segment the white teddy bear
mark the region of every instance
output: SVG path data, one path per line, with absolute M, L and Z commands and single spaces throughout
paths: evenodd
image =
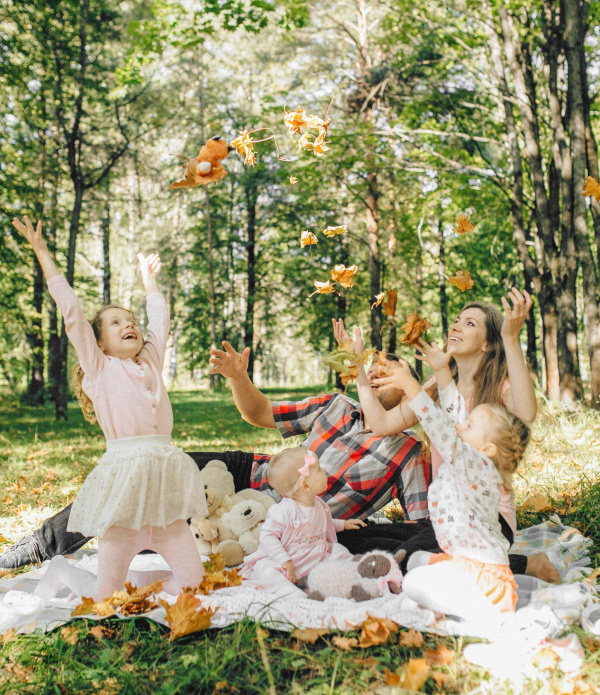
M 260 530 L 265 519 L 267 510 L 261 502 L 251 499 L 247 499 L 238 503 L 227 512 L 221 516 L 219 524 L 219 537 L 221 541 L 217 549 L 226 559 L 227 564 L 231 564 L 227 560 L 240 558 L 236 565 L 243 561 L 244 556 L 254 552 L 258 548 L 260 537 Z

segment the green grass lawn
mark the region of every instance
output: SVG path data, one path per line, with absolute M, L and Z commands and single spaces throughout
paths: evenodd
M 408 661 L 421 658 L 442 643 L 455 652 L 448 664 L 433 665 L 422 692 L 509 693 L 508 687 L 490 680 L 483 670 L 471 667 L 461 656 L 463 640 L 428 636 L 420 649 L 402 646 L 397 632 L 384 645 L 346 651 L 334 642 L 334 634 L 325 635 L 312 645 L 271 629 L 266 637 L 257 636 L 257 626 L 245 621 L 229 628 L 198 633 L 172 642 L 165 638 L 166 629 L 143 618 L 129 621 L 105 620 L 101 624 L 109 629 L 100 637 L 89 631 L 98 623 L 82 619 L 46 634 L 5 637 L 0 657 L 0 693 L 96 693 L 100 694 L 251 693 L 409 693 L 386 683 L 386 671 L 402 675 Z M 22 408 L 13 400 L 0 401 L 0 529 L 2 550 L 72 500 L 104 447 L 100 430 L 85 423 L 76 404 L 71 405 L 68 423 L 56 423 L 52 408 Z M 534 430 L 534 441 L 516 483 L 520 524 L 533 524 L 555 512 L 593 538 L 592 562 L 597 566 L 600 543 L 600 415 L 584 408 L 570 413 L 544 405 Z M 237 449 L 272 452 L 282 447 L 278 432 L 253 428 L 240 420 L 229 393 L 171 393 L 175 417 L 174 442 L 187 451 Z M 598 692 L 600 685 L 600 642 L 580 632 L 586 651 L 586 676 L 575 686 L 562 680 L 562 673 L 548 671 L 543 679 L 528 685 L 524 693 Z M 317 393 L 320 387 L 301 390 L 267 390 L 272 399 L 299 398 Z M 343 637 L 359 637 L 359 631 Z

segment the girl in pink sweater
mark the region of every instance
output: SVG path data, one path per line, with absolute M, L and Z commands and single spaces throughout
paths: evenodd
M 169 329 L 168 308 L 155 280 L 162 264 L 156 253 L 145 258 L 138 254 L 147 301 L 148 334 L 145 340 L 130 310 L 114 305 L 102 308 L 89 324 L 73 291 L 58 270 L 42 236 L 40 221 L 35 231 L 27 216 L 24 225 L 16 218 L 12 223 L 29 241 L 45 274 L 49 291 L 63 314 L 66 330 L 81 362 L 74 370 L 76 394 L 81 401 L 86 419 L 98 422 L 107 439 L 107 450 L 85 481 L 72 507 L 68 530 L 99 537 L 98 554 L 98 576 L 74 567 L 62 556 L 55 556 L 35 592 L 42 598 L 53 598 L 65 585 L 74 593 L 100 600 L 123 588 L 129 566 L 134 556 L 142 550 L 151 549 L 162 555 L 171 567 L 173 578 L 164 588 L 175 594 L 184 587 L 198 585 L 205 574 L 186 518 L 207 514 L 204 489 L 200 472 L 192 459 L 170 443 L 173 420 L 171 404 L 161 375 Z

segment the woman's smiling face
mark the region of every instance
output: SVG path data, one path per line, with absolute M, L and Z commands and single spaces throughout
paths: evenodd
M 448 350 L 457 355 L 465 355 L 477 354 L 486 350 L 487 346 L 487 332 L 486 315 L 482 310 L 474 307 L 468 307 L 459 314 L 450 328 L 448 342 Z

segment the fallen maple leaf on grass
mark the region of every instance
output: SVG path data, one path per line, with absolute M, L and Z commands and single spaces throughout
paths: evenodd
M 385 667 L 384 674 L 386 678 L 386 684 L 395 687 L 418 692 L 426 681 L 430 673 L 430 668 L 425 659 L 410 659 L 399 674 L 390 671 Z
M 406 343 L 412 347 L 425 331 L 432 327 L 432 326 L 426 318 L 421 318 L 416 310 L 415 312 L 409 314 L 406 320 L 406 323 L 401 326 L 401 330 L 405 333 L 399 338 L 399 343 Z
M 292 637 L 293 637 L 303 642 L 313 644 L 322 636 L 329 633 L 329 629 L 321 628 L 310 628 L 302 629 L 296 628 L 292 633 Z
M 72 626 L 68 626 L 61 629 L 61 638 L 66 642 L 71 645 L 75 645 L 79 640 L 80 632 L 79 628 Z
M 363 648 L 385 643 L 389 639 L 390 635 L 394 633 L 399 629 L 399 625 L 393 621 L 387 618 L 381 618 L 369 616 L 363 624 L 359 644 Z
M 89 630 L 89 634 L 93 636 L 97 641 L 101 641 L 103 639 L 113 639 L 117 631 L 100 625 L 96 625 Z
M 332 641 L 336 646 L 345 651 L 349 651 L 353 648 L 357 647 L 359 643 L 357 638 L 349 638 L 338 636 L 334 636 Z
M 448 277 L 448 282 L 452 285 L 456 287 L 462 292 L 472 289 L 474 285 L 474 281 L 472 279 L 469 271 L 457 271 L 456 275 Z
M 452 662 L 455 656 L 455 651 L 446 647 L 442 644 L 439 644 L 435 650 L 427 650 L 422 654 L 429 664 L 434 665 L 445 665 Z
M 545 512 L 553 509 L 553 505 L 552 502 L 548 496 L 543 494 L 536 494 L 526 499 L 525 502 L 520 506 L 524 510 L 540 513 Z
M 472 231 L 476 228 L 471 222 L 468 215 L 461 214 L 459 214 L 456 222 L 457 226 L 453 230 L 455 233 L 461 235 Z
M 600 201 L 600 185 L 595 178 L 588 176 L 585 181 L 583 185 L 583 197 L 593 196 L 597 201 Z
M 407 631 L 400 632 L 400 637 L 399 641 L 400 645 L 405 647 L 412 648 L 421 648 L 424 643 L 424 639 L 422 633 L 417 631 L 413 628 L 411 628 Z
M 296 177 L 292 176 L 290 176 L 289 179 L 289 183 L 293 185 L 297 183 L 298 179 Z
M 214 610 L 208 610 L 203 607 L 200 600 L 195 596 L 191 594 L 179 594 L 175 604 L 170 605 L 165 601 L 161 599 L 160 604 L 165 608 L 166 614 L 165 618 L 171 629 L 168 640 L 172 641 L 182 636 L 206 629 L 211 626 L 211 619 L 215 612 Z

